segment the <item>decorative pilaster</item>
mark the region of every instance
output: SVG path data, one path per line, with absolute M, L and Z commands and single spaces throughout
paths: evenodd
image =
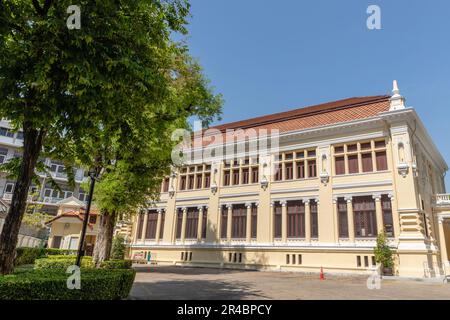
M 333 208 L 334 226 L 334 233 L 335 241 L 338 242 L 339 240 L 339 215 L 338 204 L 338 200 L 335 196 L 332 201 L 333 203 Z
M 444 230 L 444 218 L 438 216 L 439 239 L 440 247 L 439 247 L 441 258 L 441 260 L 445 269 L 449 264 L 448 257 L 446 248 L 446 244 Z
M 163 211 L 162 209 L 158 209 L 157 212 L 158 213 L 157 220 L 156 233 L 155 237 L 155 241 L 158 243 L 160 239 L 161 222 L 162 218 Z
M 144 214 L 144 218 L 142 232 L 141 241 L 143 241 L 144 242 L 146 237 L 148 221 L 148 212 L 145 212 Z
M 251 213 L 252 207 L 252 203 L 246 203 L 247 212 L 246 213 L 246 242 L 249 243 L 251 242 L 251 235 L 252 217 Z
M 345 200 L 347 201 L 347 205 L 348 225 L 348 229 L 349 239 L 351 243 L 354 243 L 355 241 L 355 236 L 354 219 L 353 208 L 352 197 L 345 197 Z
M 272 201 L 270 204 L 270 226 L 269 231 L 270 229 L 269 236 L 269 242 L 273 243 L 274 239 L 274 232 L 275 232 L 274 228 L 275 210 L 276 210 L 275 203 Z
M 182 218 L 181 235 L 181 242 L 185 242 L 186 227 L 187 217 L 187 209 L 188 208 L 184 207 L 182 209 Z
M 305 240 L 306 242 L 310 242 L 311 240 L 311 216 L 310 201 L 311 200 L 307 199 L 303 201 L 305 205 Z
M 282 206 L 282 241 L 284 244 L 287 240 L 287 201 L 285 200 L 283 200 L 280 202 Z
M 202 236 L 203 212 L 203 206 L 199 206 L 198 209 L 199 210 L 198 219 L 197 237 L 197 241 L 200 242 L 201 242 Z
M 384 228 L 383 219 L 383 215 L 381 201 L 381 194 L 374 194 L 373 197 L 374 201 L 375 199 L 376 218 L 377 228 L 377 232 L 378 234 L 383 232 Z
M 227 241 L 230 242 L 231 242 L 232 234 L 232 204 L 230 204 L 226 206 L 228 211 L 227 216 Z

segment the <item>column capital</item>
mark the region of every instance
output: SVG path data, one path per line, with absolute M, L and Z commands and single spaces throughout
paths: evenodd
M 247 202 L 246 204 L 245 202 L 245 205 L 247 208 L 251 208 L 252 207 L 252 203 L 251 202 Z
M 444 220 L 444 218 L 440 216 L 438 218 L 438 222 L 439 224 L 443 224 Z
M 389 193 L 388 196 L 391 201 L 394 199 L 394 194 L 393 193 Z
M 187 207 L 181 207 L 181 209 L 183 212 L 187 212 Z
M 287 200 L 281 200 L 280 203 L 284 208 L 287 204 Z
M 333 204 L 337 204 L 338 200 L 338 198 L 337 197 L 333 197 L 332 200 Z
M 200 212 L 200 210 L 203 211 L 204 210 L 204 206 L 198 206 L 197 208 Z
M 309 206 L 310 204 L 310 199 L 302 199 L 302 201 L 304 204 Z
M 353 197 L 351 196 L 345 196 L 344 198 L 347 203 L 351 203 L 353 199 Z
M 381 195 L 380 193 L 376 193 L 372 195 L 372 198 L 376 201 L 381 201 Z
M 232 209 L 233 205 L 231 204 L 226 204 L 227 209 Z
M 314 200 L 316 203 L 316 205 L 319 205 L 320 200 L 319 197 L 315 197 Z
M 275 205 L 275 201 L 271 201 L 270 204 L 271 207 L 274 207 Z

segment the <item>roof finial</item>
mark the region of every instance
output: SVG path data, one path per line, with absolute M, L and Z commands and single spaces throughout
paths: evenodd
M 393 94 L 390 99 L 390 111 L 402 109 L 405 109 L 405 100 L 403 96 L 401 94 L 400 96 L 400 91 L 399 89 L 397 80 L 393 80 L 393 88 L 392 92 Z

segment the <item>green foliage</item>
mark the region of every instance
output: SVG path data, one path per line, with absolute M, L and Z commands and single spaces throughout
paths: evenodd
M 70 266 L 75 265 L 76 260 L 76 256 L 60 256 L 50 256 L 46 258 L 40 258 L 35 260 L 35 269 L 62 269 L 66 270 Z M 86 256 L 81 259 L 81 268 L 94 268 L 94 264 L 91 257 Z
M 130 260 L 106 260 L 108 261 L 103 261 L 100 266 L 100 268 L 105 269 L 131 269 L 132 265 L 132 261 Z
M 131 289 L 135 276 L 135 270 L 113 270 L 91 269 L 81 269 L 81 290 L 69 290 L 67 287 L 67 279 L 69 275 L 62 270 L 39 270 L 25 271 L 5 276 L 0 276 L 0 300 L 110 300 L 123 299 L 127 298 Z
M 52 256 L 59 255 L 57 256 L 66 255 L 72 255 L 77 252 L 74 250 L 69 250 L 49 248 L 37 248 L 21 247 L 16 249 L 15 266 L 18 266 L 30 264 L 34 264 L 35 260 L 40 258 L 44 258 L 48 256 Z
M 30 264 L 34 264 L 34 261 L 39 258 L 46 256 L 46 249 L 42 248 L 32 248 L 22 247 L 16 249 L 17 255 L 16 253 L 15 265 L 17 266 Z
M 39 212 L 34 212 L 36 213 L 25 213 L 23 218 L 22 223 L 26 224 L 26 225 L 38 228 L 43 228 L 46 222 L 55 217 L 48 214 Z
M 111 255 L 111 259 L 117 260 L 121 260 L 124 259 L 126 246 L 125 244 L 125 240 L 123 236 L 117 235 L 119 236 L 114 237 L 112 245 Z
M 378 234 L 376 242 L 377 244 L 374 250 L 374 253 L 375 259 L 377 263 L 381 263 L 384 268 L 393 268 L 394 263 L 393 260 L 393 254 L 388 244 L 387 239 L 385 232 L 383 232 Z

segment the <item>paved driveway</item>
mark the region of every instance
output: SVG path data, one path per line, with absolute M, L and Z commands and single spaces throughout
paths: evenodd
M 136 266 L 137 276 L 129 299 L 146 299 L 150 300 L 161 299 L 177 300 L 186 299 L 191 300 L 213 299 L 235 300 L 244 299 L 396 299 L 450 299 L 450 284 L 409 280 L 382 280 L 380 289 L 369 290 L 366 283 L 367 277 L 337 276 L 327 276 L 326 280 L 320 281 L 318 275 L 310 275 L 288 272 L 269 272 L 226 270 L 207 268 L 192 268 L 153 266 Z

